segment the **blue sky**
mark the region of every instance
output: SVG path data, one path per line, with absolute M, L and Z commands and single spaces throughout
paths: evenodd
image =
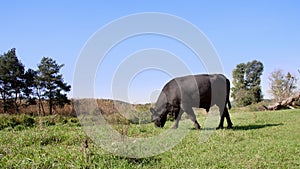
M 12 48 L 16 48 L 18 56 L 22 62 L 28 68 L 35 68 L 43 56 L 53 57 L 58 63 L 66 64 L 62 71 L 66 82 L 72 84 L 73 74 L 78 56 L 89 38 L 98 30 L 112 21 L 124 16 L 142 12 L 162 12 L 177 16 L 184 19 L 198 27 L 209 39 L 214 46 L 220 57 L 226 76 L 231 79 L 231 73 L 237 64 L 250 61 L 255 59 L 263 62 L 265 69 L 262 78 L 262 84 L 264 95 L 268 98 L 268 75 L 276 69 L 282 69 L 298 75 L 296 70 L 300 68 L 299 58 L 300 52 L 300 2 L 296 0 L 277 1 L 271 0 L 254 0 L 242 1 L 238 0 L 184 1 L 179 0 L 165 1 L 140 1 L 136 0 L 128 1 L 74 1 L 70 0 L 54 1 L 35 1 L 7 0 L 1 2 L 0 18 L 1 22 L 0 33 L 0 53 L 2 54 Z M 110 76 L 117 65 L 132 52 L 146 48 L 159 48 L 168 50 L 177 55 L 188 64 L 193 73 L 206 73 L 203 67 L 192 60 L 191 52 L 178 43 L 166 38 L 149 35 L 130 39 L 119 45 L 115 53 L 118 57 L 114 56 L 113 50 L 100 65 L 95 81 L 95 97 L 108 98 L 112 97 L 110 90 L 111 81 Z M 159 90 L 170 77 L 160 72 L 154 71 L 146 71 L 135 77 L 128 89 L 131 102 L 148 102 L 154 90 Z M 145 78 L 151 78 L 151 81 L 145 81 Z

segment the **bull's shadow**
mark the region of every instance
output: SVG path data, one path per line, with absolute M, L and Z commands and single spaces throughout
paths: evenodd
M 283 123 L 279 123 L 277 124 L 254 124 L 239 126 L 233 126 L 231 130 L 253 130 L 260 129 L 268 127 L 280 126 L 284 124 Z
M 129 163 L 135 165 L 156 165 L 156 164 L 161 162 L 161 158 L 154 157 L 140 158 L 135 158 L 123 157 L 119 157 L 120 159 L 124 159 Z
M 259 124 L 243 125 L 239 125 L 235 126 L 235 125 L 231 128 L 227 128 L 226 126 L 222 129 L 227 130 L 252 130 L 261 129 L 267 127 L 271 127 L 284 125 L 283 123 L 279 123 L 277 124 Z M 201 130 L 216 130 L 216 128 L 201 128 Z M 188 128 L 191 130 L 195 130 L 197 129 L 190 127 L 192 128 Z

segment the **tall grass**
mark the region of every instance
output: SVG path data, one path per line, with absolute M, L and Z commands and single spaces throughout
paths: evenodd
M 125 102 L 112 100 L 108 99 L 80 99 L 80 102 L 88 104 L 90 104 L 90 102 L 95 102 L 97 105 L 97 109 L 101 111 L 102 114 L 107 115 L 117 114 L 121 110 L 123 110 L 122 113 L 129 113 L 134 110 L 138 110 L 142 112 L 146 112 L 149 110 L 150 104 L 130 104 Z M 54 106 L 53 114 L 56 114 L 66 116 L 76 116 L 76 111 L 74 108 L 74 103 L 76 103 L 76 99 L 71 99 L 71 100 L 70 104 L 67 104 L 62 107 L 58 106 Z M 40 107 L 36 104 L 34 105 L 26 105 L 20 106 L 19 111 L 22 114 L 32 115 L 36 116 L 40 116 L 44 115 L 39 108 Z M 46 101 L 44 101 L 43 104 L 45 111 L 45 115 L 49 115 L 48 109 L 49 109 L 48 105 Z M 1 108 L 0 110 L 0 114 L 4 114 L 3 110 Z M 13 114 L 13 109 L 12 112 L 8 112 L 9 114 Z

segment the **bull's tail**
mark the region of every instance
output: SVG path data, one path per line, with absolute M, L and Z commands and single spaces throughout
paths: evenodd
M 231 109 L 232 105 L 231 107 L 230 97 L 229 99 L 230 95 L 230 82 L 226 77 L 226 84 L 227 88 L 226 95 L 226 104 L 228 105 L 228 109 Z

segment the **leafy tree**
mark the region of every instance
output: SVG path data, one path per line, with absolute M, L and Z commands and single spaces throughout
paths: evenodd
M 269 91 L 273 96 L 276 101 L 281 101 L 295 94 L 296 84 L 297 80 L 295 76 L 292 76 L 290 72 L 288 72 L 285 76 L 283 71 L 279 69 L 272 72 L 269 78 L 270 84 L 270 91 Z
M 3 112 L 7 112 L 9 107 L 14 107 L 16 112 L 19 112 L 19 107 L 18 98 L 21 102 L 21 99 L 19 99 L 21 95 L 22 88 L 24 87 L 24 66 L 18 58 L 17 59 L 16 53 L 16 49 L 14 48 L 0 56 L 0 91 L 1 97 L 3 104 Z
M 65 92 L 69 92 L 71 88 L 71 86 L 64 82 L 62 75 L 62 74 L 59 73 L 60 69 L 65 65 L 61 65 L 57 64 L 55 60 L 52 59 L 47 57 L 43 57 L 40 64 L 38 66 L 37 75 L 35 80 L 36 92 L 37 95 L 39 99 L 39 105 L 41 105 L 44 113 L 44 109 L 43 107 L 42 100 L 47 100 L 49 108 L 49 114 L 53 114 L 53 108 L 58 105 L 58 106 L 62 106 L 66 104 L 70 103 Z
M 256 60 L 251 61 L 253 62 L 242 63 L 238 64 L 234 70 L 233 71 L 233 79 L 232 96 L 237 106 L 246 106 L 251 104 L 260 102 L 263 98 L 260 84 L 261 82 L 261 76 L 264 68 L 262 63 Z

